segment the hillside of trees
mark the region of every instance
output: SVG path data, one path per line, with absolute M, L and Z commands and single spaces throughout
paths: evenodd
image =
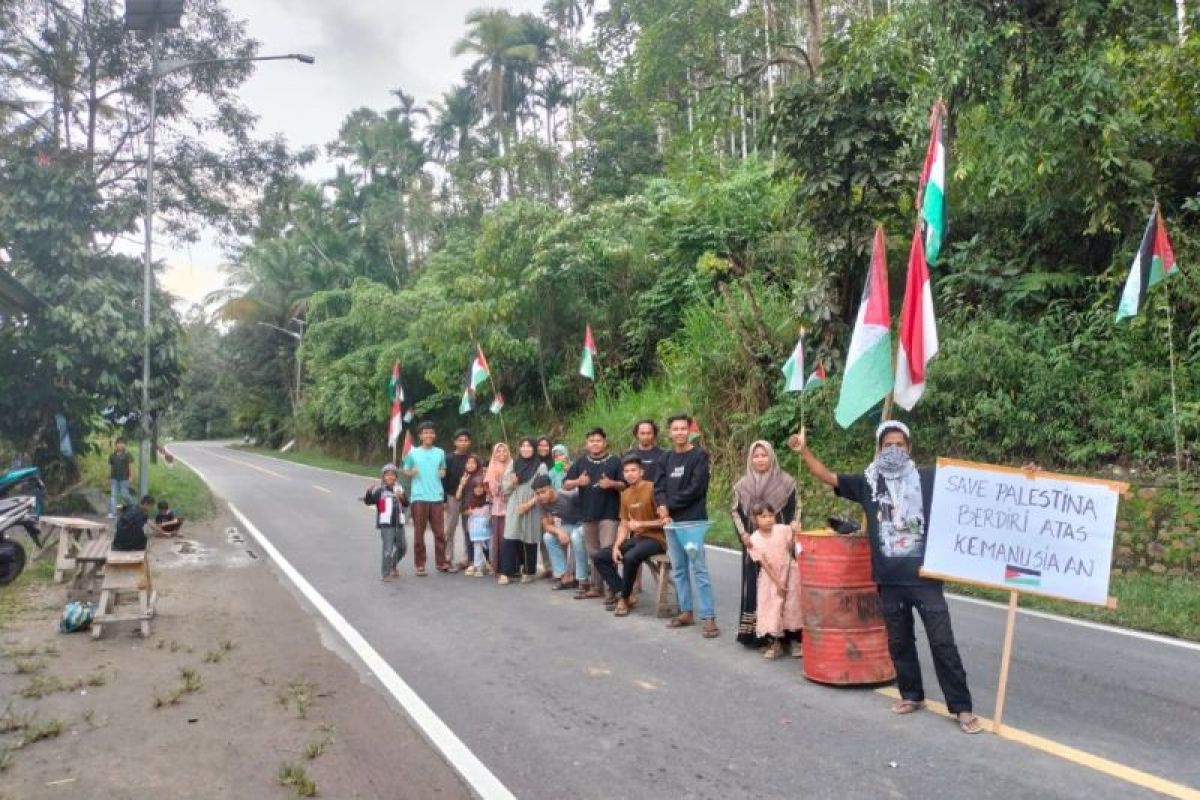
M 781 442 L 805 414 L 815 442 L 835 460 L 864 455 L 871 419 L 842 432 L 831 417 L 876 223 L 888 231 L 892 312 L 899 310 L 930 108 L 940 98 L 947 108 L 949 228 L 933 277 L 942 349 L 932 364 L 926 397 L 911 415 L 921 451 L 1011 464 L 1029 460 L 1073 470 L 1167 470 L 1175 457 L 1166 326 L 1173 324 L 1182 449 L 1194 475 L 1200 437 L 1200 82 L 1200 42 L 1184 34 L 1200 17 L 1184 0 L 991 1 L 829 0 L 549 0 L 540 16 L 484 8 L 468 15 L 455 48 L 471 65 L 441 98 L 413 98 L 398 75 L 390 106 L 352 111 L 327 149 L 337 175 L 319 183 L 302 177 L 312 153 L 269 152 L 252 205 L 228 224 L 240 234 L 224 291 L 178 325 L 183 375 L 169 404 L 171 429 L 180 436 L 247 434 L 272 445 L 296 436 L 313 447 L 371 462 L 385 458 L 389 370 L 400 359 L 407 396 L 419 416 L 476 429 L 484 441 L 502 436 L 501 423 L 487 408 L 494 388 L 504 393 L 507 434 L 554 431 L 575 442 L 586 421 L 622 428 L 638 416 L 694 411 L 723 476 L 741 467 L 739 451 L 759 436 Z M 1113 322 L 1117 300 L 1154 200 L 1160 201 L 1181 269 L 1132 321 Z M 831 374 L 828 386 L 805 397 L 785 393 L 780 371 L 802 324 L 807 330 L 810 368 L 818 359 Z M 465 373 L 477 341 L 495 370 L 469 417 L 457 414 Z M 595 384 L 577 375 L 585 324 L 594 330 L 599 353 Z M 269 326 L 299 331 L 303 344 Z

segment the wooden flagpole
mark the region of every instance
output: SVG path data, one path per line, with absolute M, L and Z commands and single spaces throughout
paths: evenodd
M 1014 590 L 1010 592 L 1001 663 L 992 731 L 997 734 L 1001 732 L 1012 652 L 1017 612 L 1019 601 L 1019 592 Z
M 1169 368 L 1174 444 L 1176 468 L 1177 488 L 1181 495 L 1184 490 L 1181 431 L 1180 431 L 1177 389 L 1177 358 L 1175 353 L 1173 327 L 1174 306 L 1169 287 L 1164 280 L 1164 292 L 1167 308 L 1167 333 L 1169 349 Z

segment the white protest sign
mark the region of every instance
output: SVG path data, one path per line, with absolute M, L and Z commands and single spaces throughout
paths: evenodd
M 938 459 L 922 574 L 928 577 L 956 580 L 1100 605 L 1107 603 L 1118 499 L 1128 484 L 947 459 Z

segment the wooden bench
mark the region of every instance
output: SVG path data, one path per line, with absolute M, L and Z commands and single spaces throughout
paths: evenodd
M 150 621 L 156 613 L 157 596 L 152 586 L 147 550 L 125 551 L 110 550 L 105 561 L 99 599 L 91 628 L 93 639 L 99 639 L 104 625 L 119 622 L 138 621 L 141 633 L 144 638 L 150 636 Z M 136 595 L 136 609 L 130 604 L 126 610 L 121 609 L 122 600 L 133 600 Z
M 655 611 L 657 617 L 662 618 L 673 617 L 679 615 L 679 608 L 677 596 L 671 575 L 671 563 L 668 555 L 662 554 L 649 557 L 643 563 L 650 572 L 657 584 Z
M 46 550 L 53 544 L 57 544 L 54 575 L 54 583 L 60 583 L 75 570 L 75 556 L 84 546 L 107 533 L 107 523 L 71 517 L 42 516 L 39 521 L 39 527 L 43 536 L 42 544 L 35 556 Z
M 68 601 L 75 600 L 96 604 L 103 575 L 104 566 L 111 546 L 111 536 L 104 534 L 84 543 L 73 557 L 74 571 L 67 592 Z

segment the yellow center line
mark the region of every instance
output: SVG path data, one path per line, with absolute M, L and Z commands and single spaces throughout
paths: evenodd
M 323 492 L 327 494 L 332 494 L 332 490 L 315 484 L 311 487 L 317 490 Z
M 1125 765 L 1004 724 L 998 734 L 1002 738 L 1011 740 L 1079 765 L 1170 797 L 1186 800 L 1200 800 L 1200 791 Z M 949 718 L 954 717 L 944 704 L 927 699 L 926 708 L 939 715 Z M 879 694 L 895 699 L 901 699 L 898 690 L 892 686 L 874 690 Z M 980 715 L 979 720 L 985 729 L 994 731 L 994 722 Z
M 271 470 L 240 459 L 236 459 L 225 455 L 214 452 L 208 453 L 217 458 L 233 463 L 250 468 L 283 480 L 289 480 L 288 476 L 279 473 Z

